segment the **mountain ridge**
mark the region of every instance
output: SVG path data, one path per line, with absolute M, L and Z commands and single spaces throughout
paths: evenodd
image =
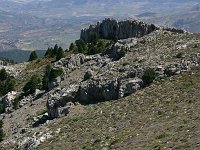
M 5 140 L 1 144 L 1 149 L 56 149 L 59 147 L 61 149 L 101 149 L 105 148 L 116 149 L 120 149 L 147 148 L 152 149 L 156 148 L 160 149 L 165 147 L 173 149 L 178 148 L 184 148 L 198 149 L 198 133 L 199 129 L 198 122 L 199 102 L 198 98 L 199 94 L 199 73 L 200 57 L 199 53 L 200 41 L 200 33 L 176 32 L 169 28 L 165 30 L 161 28 L 139 37 L 130 37 L 113 41 L 109 39 L 98 39 L 81 44 L 77 42 L 66 52 L 64 57 L 58 60 L 52 55 L 48 56 L 29 62 L 21 63 L 9 66 L 6 70 L 16 79 L 16 92 L 10 92 L 2 97 L 1 101 L 6 110 L 0 116 L 4 123 L 3 130 L 6 134 Z M 87 49 L 91 44 L 94 48 L 102 45 L 106 45 L 105 49 L 93 53 L 89 55 L 83 51 L 79 52 L 79 49 Z M 37 88 L 32 94 L 26 92 L 27 85 L 31 85 L 33 81 L 38 83 Z M 40 89 L 40 84 L 45 85 L 47 89 Z M 56 45 L 51 51 L 58 49 Z M 127 28 L 123 28 L 124 32 L 127 33 Z M 148 31 L 145 27 L 141 30 Z M 135 27 L 141 32 L 140 28 Z

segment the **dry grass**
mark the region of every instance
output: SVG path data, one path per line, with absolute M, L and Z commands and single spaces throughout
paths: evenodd
M 125 98 L 117 101 L 113 101 L 86 106 L 84 106 L 84 113 L 79 113 L 74 116 L 70 116 L 63 118 L 52 126 L 50 127 L 53 131 L 61 127 L 61 133 L 56 137 L 42 144 L 38 149 L 55 149 L 64 150 L 85 149 L 89 150 L 94 149 L 124 149 L 128 150 L 137 149 L 147 150 L 158 149 L 187 149 L 196 150 L 200 149 L 200 106 L 199 108 L 200 100 L 200 68 L 194 70 L 194 74 L 186 73 L 182 75 L 164 79 L 165 80 L 158 81 L 152 85 Z

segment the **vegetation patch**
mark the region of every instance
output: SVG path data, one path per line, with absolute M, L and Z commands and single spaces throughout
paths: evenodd
M 51 80 L 57 78 L 57 77 L 62 75 L 63 73 L 63 69 L 61 68 L 54 69 L 56 68 L 52 69 L 51 70 L 49 76 L 50 81 Z
M 146 86 L 150 85 L 155 79 L 156 77 L 156 72 L 153 70 L 155 69 L 149 68 L 144 71 L 144 75 L 142 77 L 145 87 Z
M 5 136 L 5 132 L 4 134 L 2 127 L 3 129 L 3 122 L 4 121 L 0 120 L 0 142 L 3 141 L 3 140 Z

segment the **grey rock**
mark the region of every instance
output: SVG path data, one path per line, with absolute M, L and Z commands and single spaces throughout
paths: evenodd
M 41 124 L 47 123 L 45 122 L 49 119 L 48 114 L 49 113 L 46 113 L 44 114 L 33 118 L 34 122 L 35 121 L 33 125 L 33 127 L 37 127 Z
M 92 25 L 87 29 L 83 29 L 81 32 L 80 40 L 81 39 L 85 41 L 88 41 L 92 33 L 96 33 L 97 37 L 106 39 L 115 38 L 122 39 L 126 39 L 132 37 L 141 37 L 150 33 L 151 32 L 156 30 L 160 28 L 152 24 L 150 25 L 144 23 L 144 22 L 133 20 L 128 20 L 120 21 L 113 19 L 108 18 L 108 19 L 103 20 L 102 22 L 98 22 L 97 24 L 92 26 Z
M 39 137 L 34 136 L 30 137 L 25 137 L 23 141 L 19 142 L 17 147 L 18 149 L 31 150 L 36 148 L 41 144 L 47 140 L 53 137 L 51 134 L 52 133 L 46 133 Z
M 59 76 L 56 78 L 51 79 L 51 80 L 48 84 L 48 89 L 51 90 L 56 87 L 58 87 L 61 83 L 62 80 L 60 79 L 63 77 Z
M 104 101 L 108 100 L 117 99 L 118 97 L 118 83 L 117 79 L 110 80 L 104 79 L 100 80 L 92 81 L 94 80 L 89 80 L 81 84 L 79 88 L 78 95 L 78 101 L 82 103 L 95 103 L 99 101 Z
M 50 93 L 46 105 L 47 107 L 48 117 L 53 118 L 55 118 L 63 116 L 68 114 L 69 110 L 73 104 L 72 102 L 75 101 L 78 89 L 78 86 L 76 85 L 72 85 L 67 89 L 59 89 L 53 93 Z
M 43 90 L 36 89 L 35 93 L 34 94 L 35 97 L 44 93 L 46 92 Z
M 69 56 L 71 57 L 63 58 L 54 64 L 54 67 L 58 68 L 60 67 L 64 67 L 66 70 L 66 72 L 76 69 L 76 68 L 85 62 L 85 60 L 86 56 L 83 54 L 72 54 L 74 55 Z
M 119 91 L 118 98 L 122 98 L 129 95 L 142 88 L 143 84 L 143 83 L 142 79 L 140 79 L 136 77 L 137 78 L 131 79 L 122 80 L 119 87 Z
M 136 37 L 138 38 L 148 34 L 154 31 L 159 30 L 164 30 L 177 33 L 183 33 L 187 32 L 181 29 L 169 28 L 165 27 L 161 27 L 151 24 L 147 24 L 141 21 L 133 20 L 126 20 L 120 21 L 113 19 L 108 18 L 100 22 L 99 22 L 95 25 L 90 25 L 89 28 L 82 29 L 81 32 L 80 39 L 84 40 L 85 41 L 89 41 L 90 35 L 96 33 L 97 37 L 105 39 L 113 39 L 117 38 L 118 39 L 126 39 L 134 37 Z
M 16 99 L 17 92 L 11 91 L 13 92 L 10 92 L 3 97 L 2 100 L 3 105 L 5 109 L 6 114 L 7 113 L 12 111 L 13 104 L 15 97 Z

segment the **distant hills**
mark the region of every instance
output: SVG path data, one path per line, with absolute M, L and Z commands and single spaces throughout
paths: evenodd
M 15 49 L 17 50 L 13 50 L 5 51 L 0 52 L 0 56 L 3 58 L 8 58 L 10 60 L 14 60 L 14 62 L 21 62 L 28 61 L 29 56 L 31 52 L 32 51 L 26 51 Z M 44 55 L 46 51 L 42 50 L 37 50 L 36 52 L 39 57 L 45 56 Z
M 104 0 L 52 0 L 0 0 L 0 51 L 7 55 L 7 50 L 45 50 L 49 47 L 57 44 L 65 49 L 69 47 L 69 44 L 79 38 L 81 28 L 93 23 L 104 18 L 111 17 L 119 19 L 132 18 L 143 20 L 149 23 L 154 23 L 160 25 L 165 25 L 180 28 L 184 28 L 191 32 L 200 32 L 200 23 L 199 19 L 200 15 L 200 7 L 199 0 L 193 0 L 189 1 L 185 0 L 148 0 L 144 1 L 134 0 L 112 0 L 108 1 Z

